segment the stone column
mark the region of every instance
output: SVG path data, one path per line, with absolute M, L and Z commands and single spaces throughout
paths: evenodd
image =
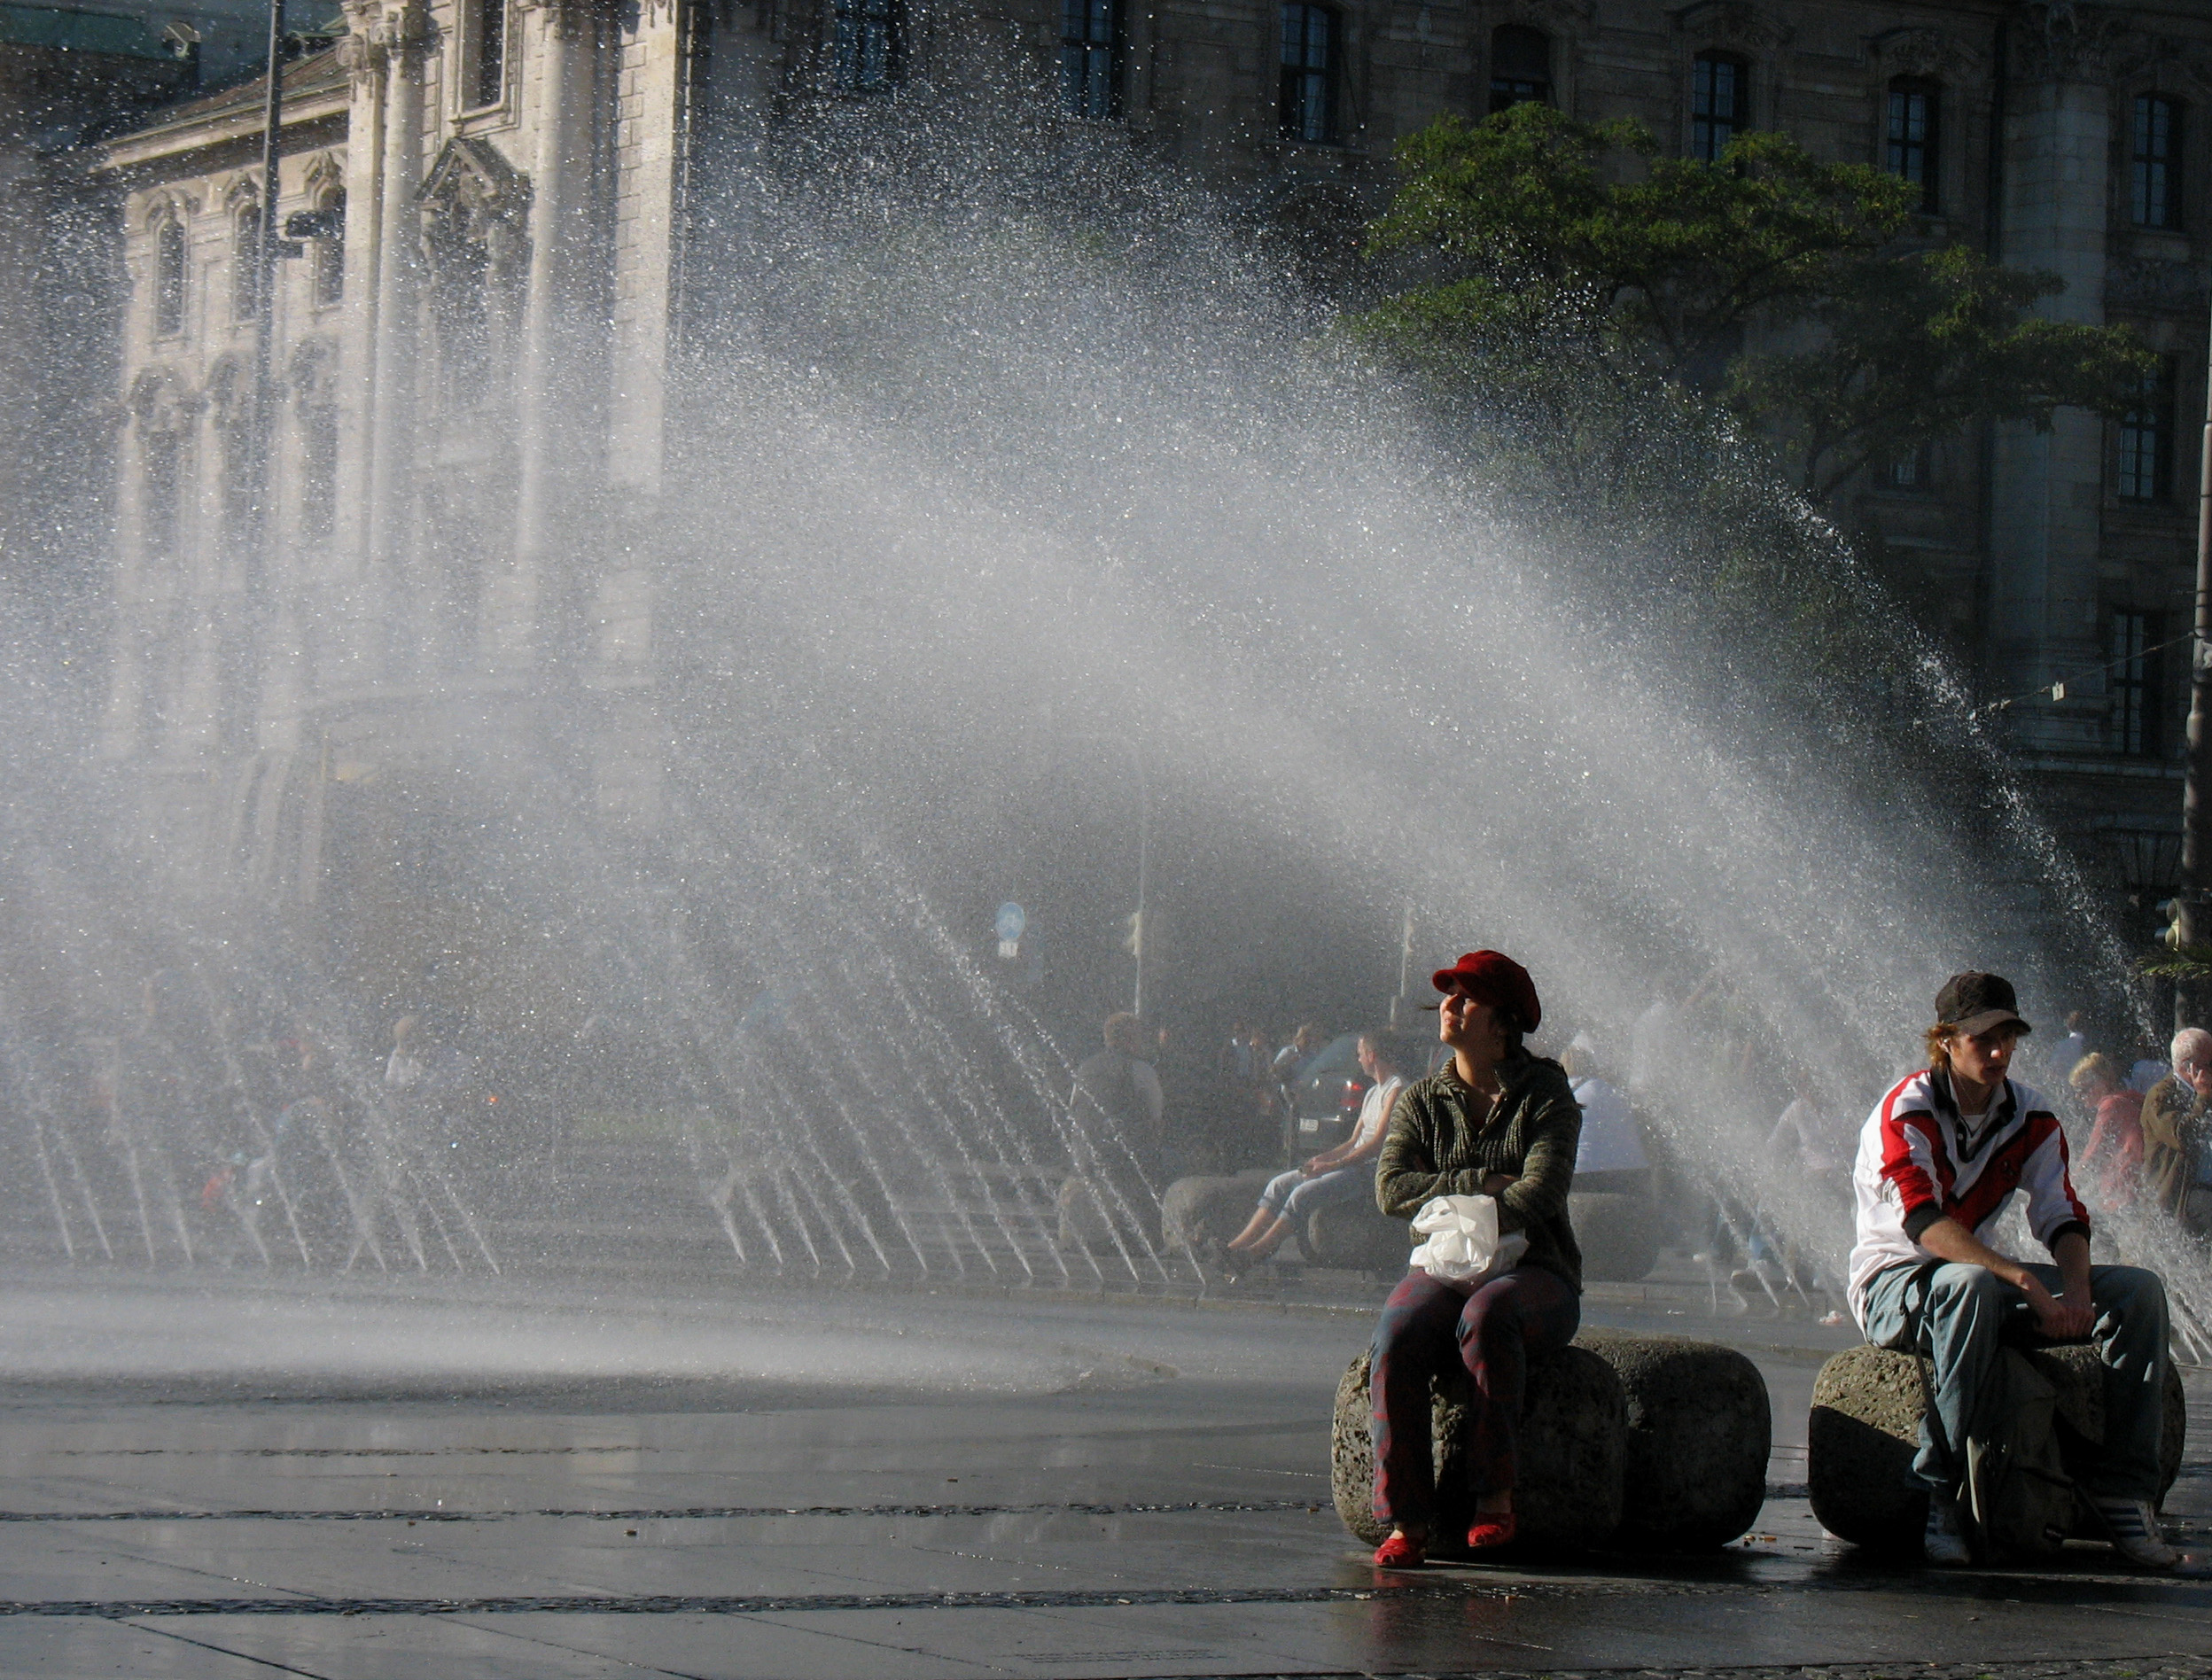
M 2097 664 L 2101 657 L 2098 596 L 2105 438 L 2102 419 L 2081 409 L 2060 409 L 2048 434 L 2019 425 L 1999 428 L 1994 461 L 1990 642 L 1993 681 L 2002 692 L 2029 690 Z M 2050 319 L 2102 324 L 2108 220 L 2109 91 L 2094 27 L 2076 22 L 2073 7 L 2033 8 L 2018 52 L 2004 138 L 2006 165 L 2002 260 L 2010 266 L 2056 271 L 2067 290 L 2039 306 Z M 2030 751 L 2096 751 L 2104 745 L 2101 703 L 2075 692 L 2065 700 L 2015 708 L 2017 739 Z
M 512 564 L 485 580 L 486 653 L 495 670 L 515 672 L 539 667 L 555 650 L 548 620 L 565 585 L 572 548 L 599 471 L 597 402 L 585 366 L 604 358 L 604 346 L 590 329 L 597 287 L 591 268 L 603 218 L 597 198 L 603 19 L 590 0 L 524 0 L 518 14 L 526 24 L 526 96 L 534 117 L 526 292 L 517 375 L 517 502 Z
M 415 193 L 423 173 L 424 114 L 424 62 L 428 19 L 421 0 L 384 4 L 376 16 L 370 44 L 383 60 L 382 146 L 374 210 L 379 222 L 369 342 L 370 420 L 364 477 L 367 488 L 366 560 L 379 576 L 370 599 L 387 611 L 393 603 L 392 579 L 401 565 L 411 532 L 415 391 L 417 376 L 421 298 L 421 261 Z
M 376 4 L 347 6 L 349 35 L 339 43 L 340 61 L 349 72 L 350 91 L 346 163 L 347 217 L 339 394 L 341 431 L 332 543 L 343 573 L 357 579 L 369 550 L 370 447 L 375 405 L 375 364 L 383 231 L 385 125 L 389 58 L 375 41 Z

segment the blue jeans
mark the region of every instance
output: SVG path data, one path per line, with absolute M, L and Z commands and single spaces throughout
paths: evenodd
M 1950 1495 L 1963 1481 L 1966 1438 L 1989 1438 L 1994 1432 L 1984 1408 L 2009 1320 L 2014 1341 L 2034 1322 L 2022 1292 L 1979 1265 L 1944 1263 L 1920 1284 L 1921 1267 L 1900 1264 L 1874 1275 L 1865 1292 L 1865 1331 L 1870 1341 L 1887 1349 L 1921 1353 L 1933 1360 L 1932 1397 L 1943 1439 L 1923 1419 L 1912 1474 L 1929 1488 Z M 2094 1497 L 2157 1499 L 2168 1335 L 2168 1308 L 2161 1279 L 2148 1269 L 2096 1265 L 2090 1272 L 2095 1314 L 2091 1337 L 2104 1361 L 2105 1440 L 2088 1491 Z M 2027 1268 L 2055 1295 L 2062 1289 L 2061 1273 L 2053 1264 Z
M 1335 1169 L 1308 1178 L 1296 1168 L 1277 1176 L 1267 1184 L 1258 1199 L 1260 1208 L 1297 1222 L 1319 1206 L 1357 1201 L 1364 1193 L 1371 1195 L 1375 1175 L 1372 1162 L 1356 1166 Z

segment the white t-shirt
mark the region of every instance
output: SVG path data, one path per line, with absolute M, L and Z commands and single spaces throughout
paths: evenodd
M 1642 1146 L 1640 1129 L 1628 1103 L 1616 1090 L 1601 1078 L 1588 1077 L 1572 1083 L 1572 1093 L 1584 1110 L 1576 1168 L 1577 1173 L 1603 1172 L 1642 1170 L 1649 1165 Z
M 1850 1155 L 1830 1142 L 1828 1120 L 1804 1098 L 1796 1098 L 1784 1108 L 1767 1140 L 1770 1154 L 1780 1157 L 1786 1149 L 1792 1153 L 1792 1164 L 1804 1171 L 1849 1170 L 1852 1163 Z
M 1395 1075 L 1371 1086 L 1364 1098 L 1359 1119 L 1351 1140 L 1355 1150 L 1373 1143 L 1378 1139 L 1386 1127 L 1398 1095 L 1404 1090 L 1406 1081 L 1402 1077 Z

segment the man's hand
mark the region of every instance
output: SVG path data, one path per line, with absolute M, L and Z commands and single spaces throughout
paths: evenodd
M 2035 1312 L 2042 1333 L 2053 1340 L 2079 1341 L 2088 1338 L 2094 1321 L 2094 1308 L 2087 1286 L 2068 1288 L 2063 1295 L 2054 1296 L 2033 1273 L 2022 1269 L 2017 1278 L 2010 1279 L 2020 1288 Z
M 1299 1170 L 1303 1177 L 1310 1178 L 1317 1176 L 1327 1169 L 1327 1163 L 1322 1156 L 1317 1155 L 1303 1163 Z
M 1482 1194 L 1495 1197 L 1518 1181 L 1518 1176 L 1499 1171 L 1486 1174 L 1482 1186 Z

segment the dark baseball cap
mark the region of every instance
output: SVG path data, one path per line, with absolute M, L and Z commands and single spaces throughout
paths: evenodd
M 1986 1032 L 2001 1023 L 2011 1023 L 2025 1034 L 2034 1029 L 2017 1012 L 2017 998 L 2013 985 L 2002 976 L 1984 972 L 1968 971 L 1952 975 L 1936 999 L 1936 1024 L 1972 1036 Z

